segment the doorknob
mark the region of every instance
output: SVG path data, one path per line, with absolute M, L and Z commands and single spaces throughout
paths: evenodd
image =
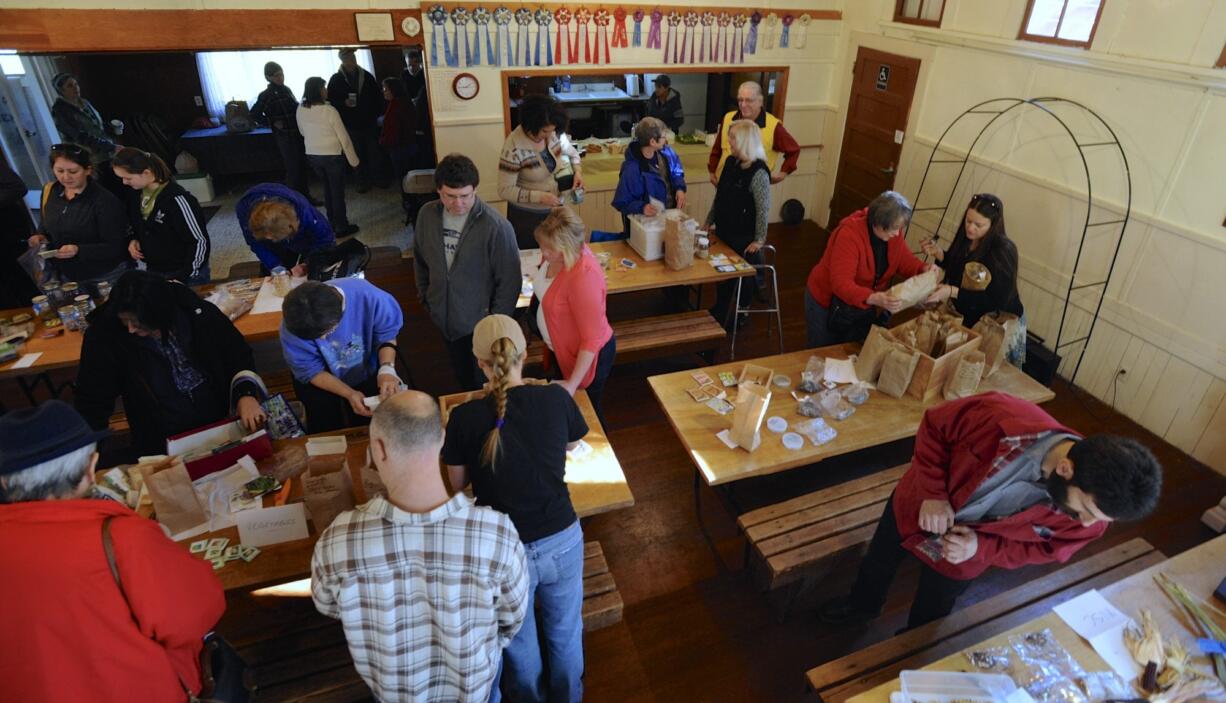
M 890 163 L 888 167 L 879 170 L 884 174 L 889 175 L 893 175 L 896 171 L 893 163 Z

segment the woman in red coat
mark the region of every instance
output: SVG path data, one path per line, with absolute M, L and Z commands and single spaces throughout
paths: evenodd
M 867 208 L 855 212 L 844 218 L 830 236 L 822 258 L 809 274 L 805 297 L 805 309 L 808 344 L 809 348 L 863 340 L 874 322 L 880 323 L 902 308 L 902 302 L 884 293 L 896 274 L 909 278 L 927 270 L 933 265 L 922 262 L 910 251 L 901 235 L 911 216 L 912 208 L 902 195 L 893 191 L 886 191 L 874 199 Z
M 606 281 L 600 264 L 586 244 L 586 228 L 577 214 L 567 206 L 554 208 L 534 232 L 543 260 L 534 277 L 534 289 L 540 300 L 537 322 L 544 341 L 556 357 L 564 378 L 561 382 L 572 395 L 579 389 L 585 388 L 602 424 L 601 396 L 616 354 L 616 341 L 606 315 Z

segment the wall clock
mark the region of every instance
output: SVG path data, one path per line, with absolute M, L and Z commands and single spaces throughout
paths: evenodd
M 476 97 L 479 92 L 479 82 L 473 74 L 469 73 L 461 73 L 453 80 L 452 89 L 454 95 L 461 100 L 470 100 Z
M 410 16 L 402 19 L 401 28 L 405 35 L 411 37 L 415 37 L 419 35 L 422 29 L 420 21 L 415 17 Z

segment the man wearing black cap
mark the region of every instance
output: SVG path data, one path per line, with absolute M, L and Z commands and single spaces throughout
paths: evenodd
M 7 604 L 0 625 L 0 672 L 5 700 L 172 701 L 201 691 L 199 660 L 204 638 L 225 611 L 224 592 L 210 565 L 165 537 L 157 523 L 141 517 L 117 501 L 88 498 L 93 485 L 97 443 L 108 431 L 95 431 L 67 404 L 53 399 L 40 406 L 10 412 L 0 418 L 0 553 L 5 557 L 5 576 L 0 581 L 0 602 Z
M 308 171 L 303 137 L 297 126 L 296 113 L 299 103 L 292 90 L 284 85 L 285 79 L 283 69 L 278 63 L 270 61 L 265 64 L 264 73 L 269 83 L 267 88 L 261 92 L 251 110 L 251 117 L 258 124 L 270 126 L 282 158 L 286 173 L 285 184 L 305 197 L 315 205 L 323 204 L 310 195 L 308 183 Z
M 671 80 L 669 76 L 660 73 L 653 81 L 655 86 L 652 96 L 647 99 L 647 116 L 654 117 L 664 122 L 674 133 L 678 133 L 684 121 L 684 115 L 679 92 L 671 88 Z

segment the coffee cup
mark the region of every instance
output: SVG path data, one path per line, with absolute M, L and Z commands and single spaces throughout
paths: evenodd
M 356 107 L 357 103 L 358 93 L 352 92 L 347 94 L 348 95 L 345 103 L 347 107 Z
M 110 121 L 110 125 L 114 134 L 117 135 L 122 135 L 124 130 L 124 123 L 120 120 L 114 119 Z

